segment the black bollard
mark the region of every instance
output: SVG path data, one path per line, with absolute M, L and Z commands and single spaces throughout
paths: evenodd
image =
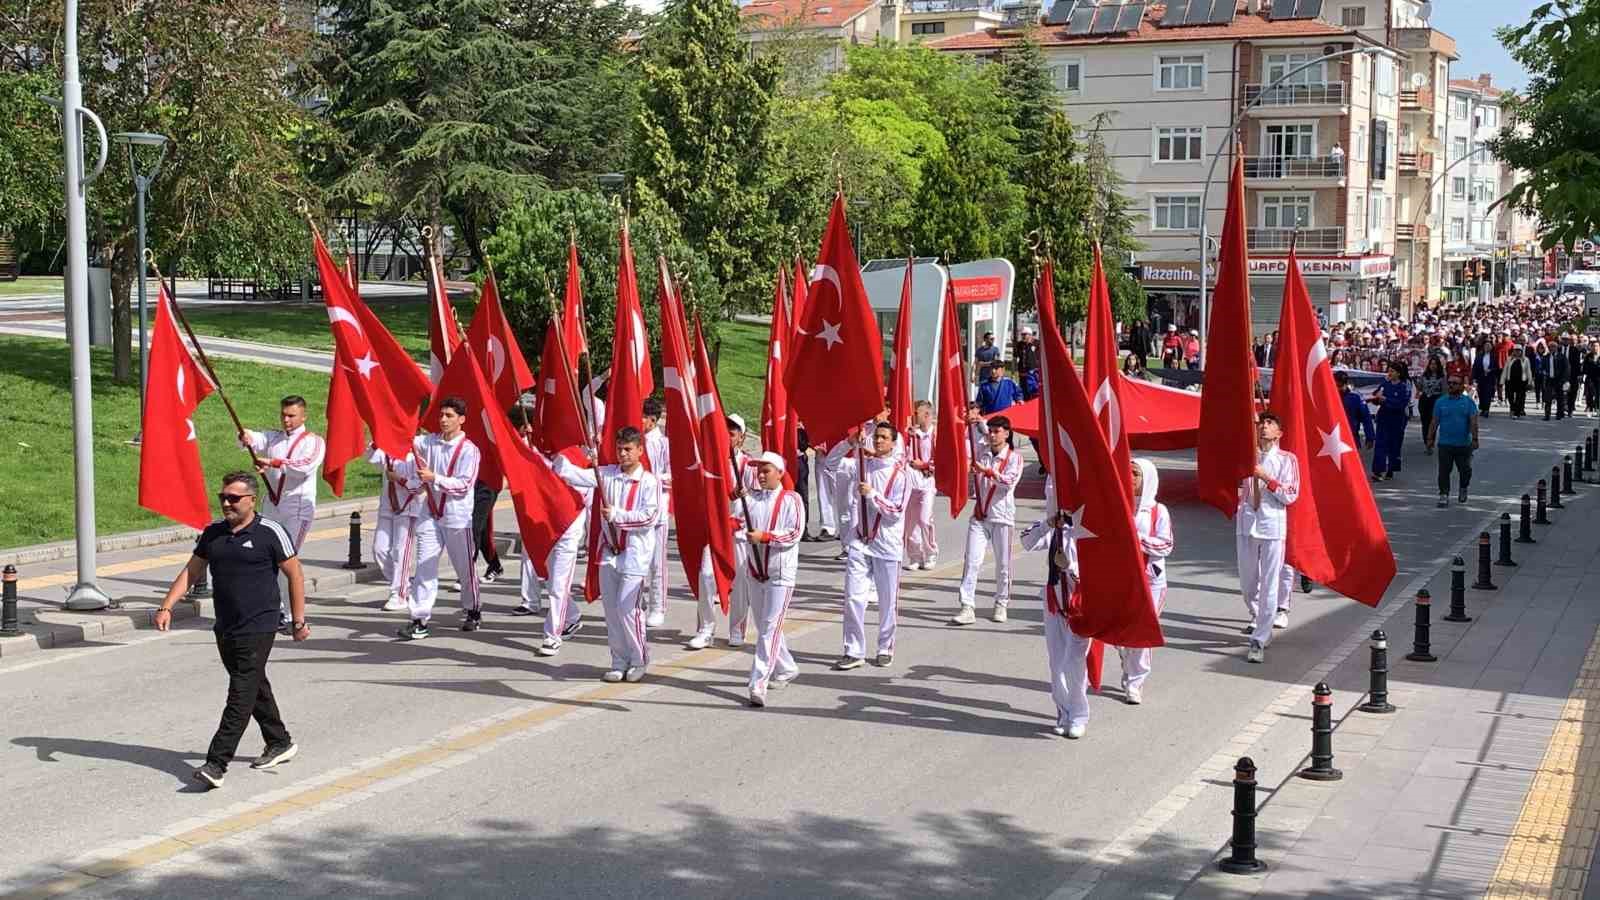
M 347 570 L 358 570 L 367 567 L 361 560 L 361 516 L 359 510 L 351 513 L 349 521 L 348 556 L 347 562 L 342 567 Z
M 1562 484 L 1561 494 L 1566 495 L 1572 495 L 1576 493 L 1573 483 L 1573 459 L 1571 455 L 1565 455 L 1561 466 Z
M 1388 702 L 1387 679 L 1389 670 L 1387 656 L 1387 635 L 1381 628 L 1373 632 L 1371 636 L 1371 652 L 1369 694 L 1369 700 L 1358 707 L 1363 712 L 1385 714 L 1394 712 L 1397 708 Z
M 1311 765 L 1298 772 L 1299 777 L 1319 781 L 1334 781 L 1342 779 L 1342 771 L 1333 766 L 1332 691 L 1325 682 L 1320 682 L 1314 687 L 1312 705 L 1312 736 Z
M 202 573 L 198 580 L 192 584 L 186 599 L 192 600 L 209 598 L 213 596 L 209 583 L 209 568 L 207 567 L 202 569 Z
M 1494 565 L 1499 566 L 1514 567 L 1518 565 L 1512 557 L 1511 548 L 1512 541 L 1511 532 L 1511 518 L 1509 513 L 1502 513 L 1500 521 L 1499 548 L 1499 553 Z
M 1525 493 L 1521 497 L 1519 516 L 1519 528 L 1516 542 L 1525 544 L 1536 543 L 1531 534 L 1531 497 Z
M 1565 508 L 1561 498 L 1563 492 L 1561 491 L 1562 477 L 1561 466 L 1557 465 L 1552 468 L 1549 491 L 1549 509 L 1558 510 Z
M 1430 611 L 1431 597 L 1426 588 L 1418 591 L 1415 601 L 1415 618 L 1414 651 L 1406 656 L 1407 660 L 1423 662 L 1434 662 L 1438 659 L 1430 653 Z
M 1222 871 L 1235 874 L 1253 874 L 1266 870 L 1266 864 L 1256 858 L 1256 768 L 1250 757 L 1241 757 L 1236 763 L 1234 783 L 1234 804 L 1232 814 L 1233 825 L 1229 857 L 1219 861 L 1218 866 Z
M 1453 622 L 1467 622 L 1472 620 L 1465 613 L 1465 563 L 1462 557 L 1456 556 L 1452 560 L 1451 576 L 1450 612 L 1442 619 Z
M 1478 577 L 1472 586 L 1474 590 L 1497 590 L 1497 586 L 1492 582 L 1490 552 L 1490 534 L 1486 532 L 1480 532 L 1478 540 Z M 1450 621 L 1454 621 L 1446 617 Z
M 1542 525 L 1552 524 L 1547 515 L 1547 488 L 1545 479 L 1539 479 L 1536 488 L 1537 493 L 1536 512 L 1534 523 Z
M 17 570 L 14 565 L 8 564 L 3 568 L 3 589 L 0 589 L 0 636 L 15 636 L 21 634 L 18 617 L 18 579 Z

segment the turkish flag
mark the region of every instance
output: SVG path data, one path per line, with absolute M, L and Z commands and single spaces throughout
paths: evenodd
M 349 291 L 319 234 L 314 236 L 314 253 L 335 345 L 334 366 L 351 374 L 347 381 L 357 416 L 365 422 L 378 448 L 398 459 L 409 453 L 417 427 L 419 406 L 432 393 L 432 383 L 361 299 Z M 330 405 L 329 431 L 348 426 L 335 422 L 333 416 L 349 414 Z M 341 465 L 350 459 L 335 460 L 331 443 L 324 467 L 331 463 Z
M 1095 243 L 1093 255 L 1093 265 L 1086 325 L 1084 371 L 1086 384 L 1091 396 L 1091 408 L 1110 448 L 1115 479 L 1122 490 L 1131 496 L 1131 448 L 1128 435 L 1127 407 L 1124 403 L 1123 378 L 1117 364 L 1118 353 L 1108 284 L 1105 276 L 1100 245 Z M 1088 658 L 1089 681 L 1094 690 L 1100 689 L 1104 650 L 1104 644 L 1098 640 L 1092 643 Z
M 842 440 L 850 430 L 883 411 L 884 393 L 881 336 L 862 281 L 845 216 L 843 193 L 837 192 L 808 290 L 808 297 L 798 327 L 800 333 L 784 375 L 793 409 L 805 423 L 812 443 L 829 444 Z
M 556 474 L 542 455 L 524 443 L 477 362 L 475 353 L 457 353 L 443 374 L 437 392 L 440 397 L 453 396 L 464 400 L 468 408 L 462 429 L 478 448 L 484 463 L 495 462 L 505 477 L 512 497 L 519 531 L 525 547 L 524 559 L 532 562 L 541 577 L 548 578 L 546 562 L 551 550 L 582 509 L 581 497 Z M 436 403 L 430 406 L 427 427 L 436 430 L 440 409 Z
M 430 276 L 429 284 L 430 304 L 429 320 L 430 374 L 435 381 L 439 380 L 463 340 L 449 299 L 443 276 L 442 262 L 436 257 L 430 254 L 429 262 Z
M 563 337 L 572 369 L 576 372 L 580 356 L 588 352 L 578 251 L 575 242 L 569 239 L 568 261 L 562 316 Z M 629 261 L 631 267 L 631 255 Z
M 536 408 L 536 427 L 538 446 L 547 453 L 553 454 L 573 446 L 589 444 L 591 440 L 579 402 L 575 365 L 563 356 L 561 340 L 561 323 L 553 321 L 548 324 L 541 357 L 539 383 L 540 390 Z
M 158 280 L 158 294 L 148 361 L 146 396 L 142 415 L 138 498 L 139 506 L 202 531 L 215 517 L 211 510 L 192 417 L 195 409 L 214 387 L 178 333 L 165 283 Z
M 698 315 L 694 324 L 695 369 L 699 376 L 701 394 L 695 402 L 700 416 L 699 438 L 705 476 L 708 511 L 708 541 L 724 614 L 728 613 L 728 598 L 721 588 L 723 574 L 732 583 L 734 572 L 733 524 L 729 504 L 733 491 L 740 486 L 743 473 L 736 470 L 723 406 Z
M 912 413 L 913 397 L 911 357 L 912 303 L 914 258 L 907 258 L 894 336 L 894 361 L 888 388 L 888 407 L 890 411 L 890 422 L 898 434 L 904 432 L 909 426 Z
M 1301 475 L 1298 498 L 1288 508 L 1287 562 L 1311 580 L 1370 606 L 1377 606 L 1396 574 L 1396 562 L 1360 457 L 1335 383 L 1317 319 L 1291 248 L 1288 261 L 1270 405 L 1284 423 L 1280 449 L 1295 454 Z
M 1206 333 L 1205 382 L 1202 392 L 1197 455 L 1199 497 L 1231 518 L 1238 504 L 1238 484 L 1252 473 L 1256 465 L 1255 402 L 1256 373 L 1253 352 L 1247 251 L 1245 237 L 1245 198 L 1242 156 L 1236 153 L 1229 189 L 1215 286 Z
M 602 465 L 615 463 L 615 435 L 623 427 L 641 428 L 642 403 L 654 390 L 649 353 L 649 340 L 639 299 L 635 267 L 627 221 L 624 219 L 620 235 L 621 248 L 618 274 L 612 352 L 612 361 L 606 405 L 606 416 L 598 452 Z
M 793 488 L 793 473 L 796 467 L 797 448 L 790 445 L 790 436 L 795 433 L 788 397 L 783 381 L 783 363 L 786 357 L 785 350 L 792 332 L 787 313 L 787 287 L 784 267 L 779 266 L 769 330 L 769 351 L 762 410 L 761 441 L 763 449 L 778 453 L 787 461 L 783 479 L 785 487 Z
M 947 277 L 941 318 L 938 365 L 939 369 L 934 452 L 934 475 L 936 490 L 950 498 L 951 517 L 956 517 L 966 505 L 972 449 L 966 420 L 967 388 L 961 349 L 961 337 L 952 282 Z
M 324 461 L 322 467 L 322 476 L 335 496 L 342 497 L 345 483 L 345 469 L 349 461 L 362 454 L 367 445 L 365 428 L 356 408 L 350 372 L 336 363 L 331 371 L 326 409 L 327 421 Z M 358 296 L 359 287 L 353 254 L 347 254 L 344 270 L 345 282 L 353 296 Z
M 702 451 L 702 431 L 709 428 L 726 432 L 722 419 L 701 417 L 702 396 L 710 416 L 716 415 L 711 396 L 701 394 L 700 380 L 711 375 L 696 368 L 684 313 L 663 259 L 658 259 L 658 298 L 661 314 L 661 340 L 665 407 L 671 427 L 667 429 L 672 470 L 675 529 L 680 559 L 688 583 L 698 592 L 704 564 L 710 563 L 721 605 L 726 612 L 734 570 L 727 483 L 721 476 L 722 468 L 708 466 Z
M 1036 288 L 1042 336 L 1041 383 L 1045 424 L 1043 437 L 1055 494 L 1055 508 L 1070 515 L 1070 536 L 1078 541 L 1079 585 L 1068 605 L 1067 623 L 1075 634 L 1123 647 L 1155 647 L 1164 644 L 1145 573 L 1145 560 L 1134 526 L 1132 506 L 1125 477 L 1107 477 L 1117 464 L 1056 323 L 1052 268 L 1047 260 Z
M 490 271 L 480 293 L 479 302 L 467 331 L 467 341 L 488 378 L 495 398 L 503 409 L 508 409 L 518 402 L 524 390 L 534 385 L 535 381 L 501 305 L 495 276 Z

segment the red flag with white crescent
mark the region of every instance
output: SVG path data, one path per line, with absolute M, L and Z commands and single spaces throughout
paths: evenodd
M 213 519 L 193 421 L 194 410 L 215 388 L 179 334 L 164 281 L 158 281 L 157 300 L 149 352 L 146 397 L 142 413 L 138 497 L 139 506 L 199 530 L 205 528 Z

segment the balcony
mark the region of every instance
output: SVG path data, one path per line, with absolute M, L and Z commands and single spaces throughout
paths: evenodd
M 1345 82 L 1328 82 L 1324 83 L 1294 83 L 1271 86 L 1263 84 L 1245 84 L 1245 103 L 1256 102 L 1259 97 L 1258 108 L 1265 110 L 1314 106 L 1345 106 L 1350 102 Z
M 1265 181 L 1313 181 L 1318 180 L 1337 181 L 1344 176 L 1343 160 L 1328 156 L 1298 157 L 1274 156 L 1247 156 L 1243 159 L 1245 179 Z
M 1425 224 L 1396 223 L 1395 228 L 1396 241 L 1411 241 L 1428 242 L 1430 238 L 1430 228 Z
M 1304 229 L 1282 228 L 1253 228 L 1247 228 L 1247 250 L 1288 252 L 1292 243 L 1297 251 L 1325 251 L 1340 252 L 1345 250 L 1344 229 L 1340 227 L 1308 228 Z
M 1403 174 L 1416 175 L 1431 175 L 1434 167 L 1434 158 L 1432 153 L 1424 152 L 1410 152 L 1402 151 L 1397 154 L 1397 163 L 1399 171 Z
M 1432 111 L 1434 107 L 1434 97 L 1431 87 L 1417 90 L 1402 89 L 1399 93 L 1399 103 L 1401 111 L 1408 112 Z

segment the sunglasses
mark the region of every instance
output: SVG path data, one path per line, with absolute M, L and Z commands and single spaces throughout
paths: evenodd
M 234 505 L 245 499 L 253 498 L 254 494 L 239 494 L 219 493 L 217 497 L 220 503 L 227 505 Z

